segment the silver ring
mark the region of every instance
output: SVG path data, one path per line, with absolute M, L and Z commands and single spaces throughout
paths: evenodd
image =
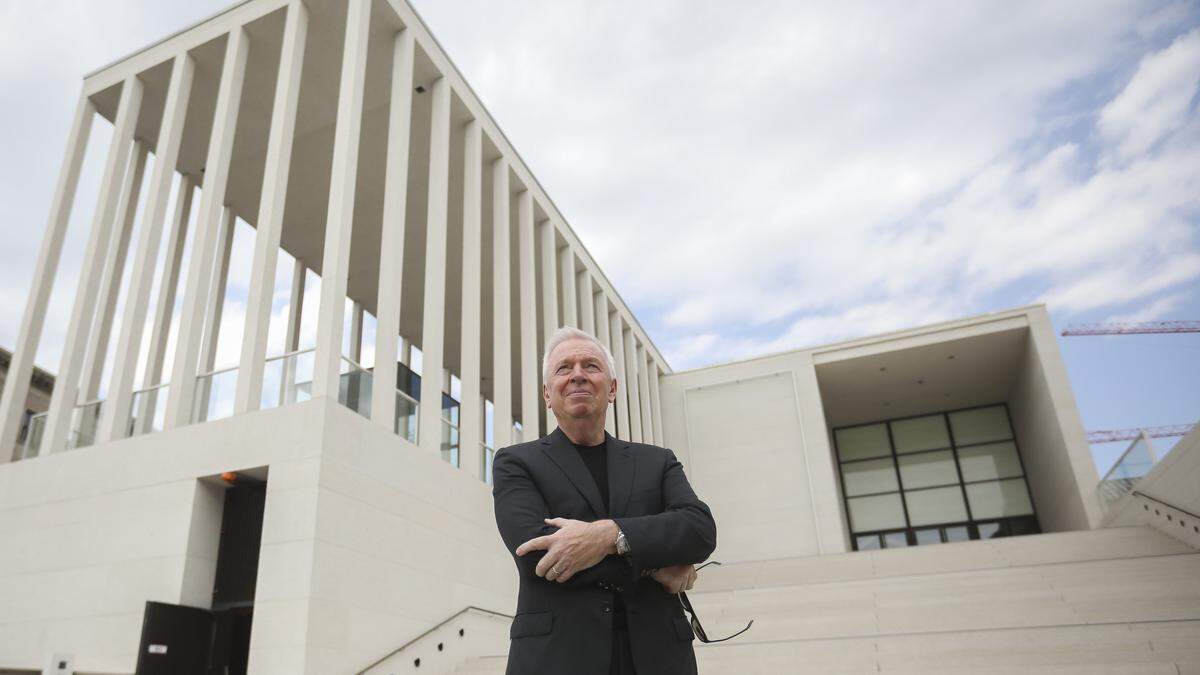
M 552 567 L 551 571 L 553 572 L 555 576 L 557 576 L 562 573 L 557 565 Z

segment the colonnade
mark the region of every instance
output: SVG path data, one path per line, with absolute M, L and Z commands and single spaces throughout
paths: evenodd
M 459 431 L 463 467 L 483 466 L 485 381 L 494 407 L 494 448 L 514 443 L 514 420 L 522 423 L 524 441 L 555 428 L 541 398 L 541 346 L 559 326 L 575 326 L 597 335 L 615 354 L 622 393 L 607 422 L 608 430 L 625 439 L 663 443 L 658 383 L 667 365 L 504 137 L 406 3 L 390 2 L 402 26 L 394 35 L 377 286 L 375 364 L 369 407 L 360 411 L 374 423 L 394 432 L 398 401 L 396 364 L 405 360 L 408 344 L 420 344 L 422 357 L 418 446 L 440 452 L 445 369 L 461 379 Z M 41 455 L 66 449 L 83 407 L 96 397 L 130 245 L 133 254 L 107 392 L 95 423 L 96 444 L 151 430 L 154 403 L 164 406 L 161 428 L 172 429 L 196 422 L 198 380 L 212 371 L 236 215 L 225 201 L 251 40 L 245 25 L 252 17 L 285 8 L 286 16 L 269 124 L 244 323 L 236 373 L 233 414 L 247 414 L 262 406 L 270 315 L 292 159 L 310 14 L 301 0 L 258 0 L 192 29 L 156 48 L 162 60 L 148 64 L 146 54 L 107 69 L 119 73 L 120 97 L 56 381 L 40 444 Z M 349 357 L 357 363 L 362 343 L 362 307 L 355 303 L 350 355 L 343 348 L 372 7 L 370 0 L 349 0 L 342 48 L 310 396 L 338 398 Z M 0 448 L 14 445 L 97 103 L 85 79 L 0 406 Z M 181 173 L 176 168 L 197 66 L 190 50 L 218 30 L 227 34 L 203 174 Z M 429 97 L 427 211 L 422 224 L 407 216 L 415 90 Z M 452 135 L 461 135 L 461 245 L 460 315 L 446 316 Z M 406 228 L 425 227 L 421 334 L 401 334 Z M 170 81 L 154 147 L 135 135 L 145 89 L 139 72 L 170 59 Z M 283 352 L 297 351 L 306 268 L 297 258 Z M 426 88 L 414 85 L 415 59 L 421 54 L 440 71 Z M 448 364 L 444 350 L 448 322 L 457 323 L 459 363 Z M 150 332 L 139 398 L 134 398 L 145 328 Z M 169 330 L 174 318 L 178 324 L 169 376 L 164 379 Z M 136 241 L 130 239 L 140 189 L 147 190 Z M 491 372 L 483 372 L 484 331 L 490 331 Z M 491 242 L 484 242 L 484 199 L 489 199 Z M 490 288 L 491 324 L 484 325 L 485 280 Z M 144 186 L 142 174 L 151 151 L 154 170 Z M 158 298 L 150 305 L 156 269 L 161 269 Z M 200 200 L 195 222 L 188 223 L 197 186 Z M 167 206 L 178 173 L 178 189 L 170 219 Z M 184 241 L 190 236 L 190 252 L 182 279 Z M 491 260 L 484 264 L 485 243 L 490 243 Z M 165 250 L 159 251 L 164 228 L 168 229 Z M 158 386 L 161 397 L 144 395 Z M 181 310 L 172 314 L 180 291 Z

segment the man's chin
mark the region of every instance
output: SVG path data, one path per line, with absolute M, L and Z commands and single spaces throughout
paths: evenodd
M 595 416 L 595 412 L 587 402 L 579 402 L 573 403 L 568 401 L 563 410 L 564 416 L 573 419 L 582 420 L 591 418 Z

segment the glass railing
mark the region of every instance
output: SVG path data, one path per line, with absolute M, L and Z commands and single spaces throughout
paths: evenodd
M 315 349 L 311 348 L 270 358 L 265 363 L 260 408 L 267 409 L 304 401 L 311 399 L 312 381 L 315 362 Z
M 133 436 L 163 431 L 165 422 L 166 400 L 169 389 L 169 382 L 133 392 L 130 411 L 131 416 L 128 423 L 129 435 Z
M 481 478 L 485 483 L 490 485 L 492 482 L 492 471 L 495 454 L 495 450 L 485 444 L 481 443 L 482 451 L 481 473 L 482 472 Z
M 197 377 L 192 421 L 196 423 L 221 419 L 232 416 L 234 409 L 234 401 L 237 379 L 238 368 L 236 366 L 215 371 Z
M 29 459 L 37 457 L 46 426 L 47 412 L 42 412 L 34 415 L 30 418 L 29 427 L 22 450 L 21 459 Z
M 418 441 L 418 415 L 419 405 L 416 399 L 397 389 L 396 394 L 396 409 L 394 425 L 394 432 L 415 445 Z
M 343 356 L 341 362 L 338 399 L 340 403 L 363 416 L 369 418 L 371 414 L 373 383 L 373 377 L 372 373 L 353 361 Z
M 1148 436 L 1143 432 L 1130 445 L 1101 480 L 1098 488 L 1101 500 L 1106 508 L 1132 490 L 1138 481 L 1147 474 L 1158 460 Z
M 441 455 L 442 459 L 457 468 L 460 464 L 459 429 L 448 420 L 442 419 Z
M 72 428 L 67 441 L 67 449 L 73 449 L 86 447 L 94 444 L 103 401 L 96 400 L 77 405 L 74 410 Z

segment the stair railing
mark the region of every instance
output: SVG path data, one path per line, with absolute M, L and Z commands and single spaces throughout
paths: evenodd
M 370 670 L 383 663 L 462 616 L 469 613 L 474 613 L 492 617 L 511 620 L 514 616 L 475 606 L 466 606 L 407 642 L 357 672 L 356 675 L 364 675 Z M 464 629 L 460 628 L 459 637 L 465 637 Z M 419 668 L 419 658 L 413 663 Z M 440 643 L 437 650 L 442 651 L 442 647 Z

